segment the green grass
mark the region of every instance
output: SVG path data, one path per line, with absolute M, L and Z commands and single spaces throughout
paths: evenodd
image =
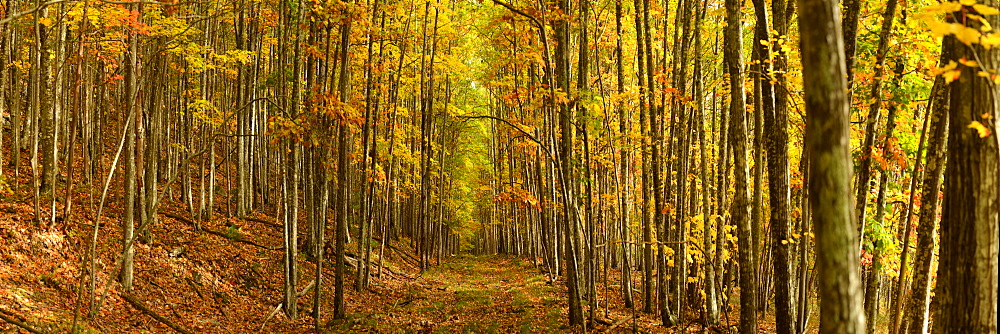
M 461 290 L 456 292 L 457 300 L 455 306 L 462 308 L 471 308 L 483 306 L 489 306 L 494 304 L 492 297 L 488 291 L 478 290 Z

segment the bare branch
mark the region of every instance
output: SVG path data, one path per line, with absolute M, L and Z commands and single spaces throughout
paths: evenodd
M 531 20 L 534 25 L 539 28 L 542 29 L 544 26 L 538 19 L 531 15 L 523 11 L 518 9 L 512 5 L 499 0 L 491 0 L 495 3 L 506 8 L 507 9 L 517 14 L 525 17 Z
M 5 18 L 0 21 L 0 25 L 4 25 L 10 22 L 23 16 L 28 15 L 52 5 L 67 2 L 74 2 L 80 0 L 53 0 L 41 4 L 32 9 L 12 14 Z

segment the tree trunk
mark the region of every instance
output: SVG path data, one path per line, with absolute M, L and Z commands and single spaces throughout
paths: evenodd
M 799 21 L 807 117 L 806 142 L 809 159 L 809 199 L 815 224 L 817 247 L 817 269 L 820 279 L 820 334 L 862 334 L 866 328 L 861 306 L 862 296 L 856 236 L 850 186 L 852 170 L 849 143 L 849 111 L 843 41 L 836 37 L 841 34 L 839 5 L 833 0 L 799 0 L 801 12 L 810 14 L 800 16 Z
M 949 90 L 942 77 L 937 77 L 930 98 L 930 107 L 929 111 L 930 125 L 928 135 L 926 163 L 921 189 L 921 203 L 917 231 L 917 245 L 914 257 L 914 275 L 911 294 L 907 300 L 907 315 L 899 333 L 920 334 L 927 333 L 929 316 L 928 307 L 930 300 L 932 258 L 935 250 L 935 238 L 937 234 L 936 223 L 939 205 L 939 197 L 946 156 L 946 141 L 949 125 Z M 950 53 L 949 49 L 943 49 L 942 62 Z
M 334 319 L 344 319 L 346 315 L 346 308 L 344 300 L 346 267 L 346 248 L 345 244 L 348 237 L 348 221 L 347 223 L 349 186 L 348 179 L 348 156 L 350 152 L 350 145 L 348 141 L 350 137 L 348 122 L 342 122 L 338 126 L 339 130 L 337 171 L 336 222 L 336 255 L 334 313 Z M 338 77 L 338 97 L 341 101 L 346 103 L 349 91 L 349 40 L 352 22 L 348 21 L 341 26 L 340 55 L 340 73 Z
M 744 65 L 742 52 L 741 3 L 737 0 L 726 0 L 726 21 L 724 55 L 729 75 L 729 83 L 731 92 L 730 109 L 732 119 L 729 135 L 734 154 L 735 192 L 731 213 L 738 232 L 738 253 L 740 276 L 740 333 L 745 334 L 757 333 L 756 273 L 754 251 L 750 212 L 750 201 L 748 190 L 749 169 L 747 154 L 748 150 L 746 120 L 747 116 L 744 87 Z
M 998 225 L 1000 221 L 1000 172 L 1000 145 L 998 138 L 1000 110 L 996 96 L 1000 91 L 990 79 L 976 76 L 981 69 L 961 66 L 961 75 L 950 87 L 950 123 L 948 143 L 948 164 L 945 170 L 944 201 L 941 224 L 941 239 L 938 279 L 935 294 L 939 304 L 938 310 L 934 315 L 933 333 L 997 333 L 998 245 Z M 981 45 L 963 46 L 953 36 L 946 36 L 942 48 L 952 50 L 956 59 L 978 59 L 983 68 L 996 68 L 1000 63 L 1000 52 L 996 49 L 984 49 Z M 1000 18 L 994 15 L 985 17 L 991 25 L 1000 25 Z M 951 14 L 963 22 L 966 11 Z M 1000 1 L 992 0 L 983 3 L 995 8 Z M 974 29 L 980 28 L 978 21 L 968 20 Z M 976 124 L 986 128 L 978 130 Z

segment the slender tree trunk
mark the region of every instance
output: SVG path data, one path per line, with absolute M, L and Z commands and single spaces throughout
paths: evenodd
M 872 157 L 875 139 L 877 135 L 877 125 L 882 105 L 882 80 L 873 80 L 871 98 L 873 99 L 866 122 L 866 130 L 858 167 L 856 203 L 855 207 L 858 224 L 859 242 L 863 242 L 865 226 L 867 222 L 866 212 L 869 194 L 871 189 L 872 169 Z M 883 15 L 883 22 L 876 57 L 876 62 L 873 76 L 880 79 L 883 75 L 893 24 L 897 0 L 888 0 Z
M 740 277 L 740 333 L 744 334 L 757 333 L 756 269 L 754 265 L 754 250 L 750 214 L 750 200 L 748 192 L 749 168 L 747 158 L 748 145 L 747 141 L 746 112 L 742 47 L 741 4 L 738 0 L 727 0 L 725 4 L 726 12 L 726 21 L 724 54 L 729 75 L 729 83 L 731 92 L 730 109 L 732 120 L 729 135 L 734 154 L 735 194 L 731 211 L 733 221 L 737 228 L 739 241 L 738 250 Z
M 930 98 L 930 106 L 928 117 L 930 119 L 925 168 L 921 189 L 921 203 L 917 231 L 917 245 L 914 257 L 914 275 L 911 294 L 906 302 L 906 318 L 900 329 L 900 333 L 919 334 L 927 333 L 929 316 L 928 307 L 930 300 L 930 289 L 932 260 L 935 251 L 936 223 L 939 205 L 939 197 L 946 156 L 946 141 L 949 125 L 949 91 L 942 77 L 936 77 Z M 951 52 L 946 48 L 942 55 L 942 62 Z
M 130 242 L 134 237 L 135 231 L 137 181 L 136 150 L 136 136 L 139 111 L 137 107 L 138 83 L 138 39 L 134 33 L 129 35 L 129 51 L 127 55 L 126 88 L 125 109 L 136 121 L 126 127 L 127 137 L 126 148 L 125 183 L 124 188 L 125 196 L 124 211 L 122 220 L 123 228 L 122 240 L 124 245 L 122 266 L 119 278 L 124 290 L 129 291 L 133 288 L 134 265 L 133 261 L 134 251 Z M 132 9 L 138 9 L 140 5 L 134 4 Z
M 336 231 L 336 255 L 334 313 L 334 319 L 344 319 L 346 315 L 346 307 L 344 302 L 346 266 L 346 248 L 345 244 L 348 236 L 348 224 L 347 220 L 348 208 L 348 195 L 350 186 L 348 182 L 348 157 L 350 153 L 349 138 L 349 123 L 341 122 L 339 126 L 337 173 Z M 340 73 L 338 77 L 338 97 L 343 101 L 347 101 L 349 90 L 349 40 L 351 29 L 351 22 L 347 21 L 341 28 L 340 54 Z

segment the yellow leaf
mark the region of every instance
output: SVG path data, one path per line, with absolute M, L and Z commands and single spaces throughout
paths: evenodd
M 990 6 L 978 4 L 974 4 L 976 5 L 972 5 L 973 9 L 977 12 L 982 15 L 995 15 L 1000 14 L 1000 10 L 997 9 Z
M 959 0 L 960 5 L 971 6 L 977 3 L 976 2 L 975 0 Z
M 931 74 L 937 76 L 935 75 L 940 75 L 944 73 L 945 72 L 956 69 L 958 65 L 958 63 L 954 61 L 949 61 L 948 65 L 931 70 Z
M 993 116 L 989 113 L 984 113 L 980 116 L 984 119 L 988 120 L 993 118 Z
M 992 27 L 990 23 L 982 16 L 974 14 L 967 14 L 966 17 L 970 19 L 975 20 L 981 23 L 979 30 L 983 32 L 987 32 L 992 30 Z
M 985 49 L 989 50 L 992 46 L 999 45 L 1000 45 L 1000 37 L 996 34 L 986 34 L 981 38 L 980 42 L 984 47 Z
M 961 73 L 961 69 L 957 69 L 953 70 L 946 71 L 940 75 L 945 79 L 946 83 L 950 83 L 956 80 L 960 77 Z
M 958 64 L 954 61 L 949 61 L 949 62 L 945 67 L 941 68 L 942 71 L 946 71 L 956 69 Z
M 952 24 L 961 26 L 953 32 L 957 39 L 964 44 L 971 46 L 973 44 L 978 43 L 981 34 L 978 30 L 956 24 Z
M 994 74 L 990 76 L 990 77 L 995 84 L 1000 84 L 1000 75 L 999 75 Z
M 974 60 L 969 60 L 963 57 L 964 58 L 959 59 L 959 61 L 958 62 L 963 65 L 969 67 L 977 67 L 979 66 L 977 62 Z
M 977 121 L 973 121 L 966 127 L 973 129 L 977 131 L 980 138 L 984 138 L 989 136 L 990 135 L 990 131 L 981 123 Z
M 961 10 L 962 4 L 955 2 L 946 2 L 935 5 L 928 6 L 923 9 L 924 13 L 931 14 L 942 14 L 954 12 Z
M 924 21 L 927 25 L 929 30 L 934 34 L 938 36 L 944 36 L 953 33 L 955 26 L 961 26 L 954 23 L 948 23 L 936 20 L 932 17 L 925 17 Z

